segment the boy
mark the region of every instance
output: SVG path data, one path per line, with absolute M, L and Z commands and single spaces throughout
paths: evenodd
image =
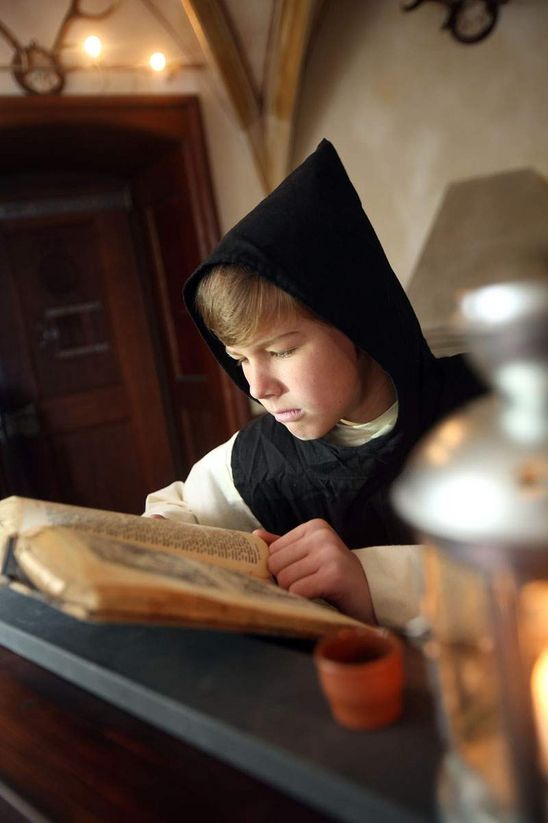
M 270 544 L 269 568 L 281 586 L 306 597 L 322 597 L 361 621 L 401 625 L 416 613 L 420 584 L 420 559 L 417 548 L 409 546 L 410 535 L 391 509 L 387 492 L 414 443 L 438 419 L 483 390 L 460 357 L 436 360 L 429 350 L 412 309 L 363 210 L 358 197 L 331 143 L 326 141 L 273 192 L 231 230 L 184 286 L 187 307 L 217 359 L 241 388 L 264 406 L 266 412 L 193 466 L 185 485 L 178 482 L 148 497 L 146 515 L 195 520 L 200 523 L 257 531 Z

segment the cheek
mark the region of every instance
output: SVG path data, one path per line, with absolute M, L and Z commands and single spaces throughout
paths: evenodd
M 358 372 L 355 364 L 345 357 L 327 357 L 322 355 L 309 362 L 307 369 L 301 374 L 300 389 L 303 394 L 310 399 L 314 400 L 323 406 L 327 405 L 336 409 L 344 409 L 349 402 L 353 399 L 358 389 Z
M 359 378 L 358 373 L 358 369 L 356 360 L 338 352 L 337 356 L 329 356 L 319 359 L 316 365 L 316 371 L 323 383 L 327 383 L 337 387 L 339 391 L 345 388 L 355 388 Z

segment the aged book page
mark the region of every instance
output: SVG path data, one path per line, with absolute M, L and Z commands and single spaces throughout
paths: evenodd
M 260 538 L 248 533 L 212 527 L 143 518 L 139 516 L 17 497 L 10 497 L 0 501 L 0 552 L 10 535 L 21 536 L 42 526 L 67 526 L 76 530 L 114 538 L 142 547 L 172 549 L 194 558 L 265 579 L 270 579 L 267 564 L 268 551 L 265 543 Z
M 61 526 L 37 528 L 18 541 L 15 555 L 21 569 L 49 602 L 76 617 L 106 621 L 160 623 L 288 634 L 315 637 L 339 627 L 360 624 L 331 608 L 291 594 L 271 583 L 225 568 L 204 563 L 181 554 L 177 549 L 169 546 L 150 548 L 89 533 L 83 534 Z

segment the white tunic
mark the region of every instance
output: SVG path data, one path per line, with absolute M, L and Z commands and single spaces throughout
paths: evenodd
M 159 514 L 169 519 L 240 530 L 249 532 L 262 527 L 238 492 L 233 481 L 231 466 L 231 453 L 237 434 L 207 454 L 193 466 L 185 483 L 177 481 L 147 496 L 145 516 Z M 415 545 L 369 547 L 354 550 L 364 569 L 368 581 L 377 619 L 380 624 L 400 628 L 419 613 L 422 588 L 422 547 Z M 353 424 L 346 421 L 339 423 L 327 436 L 334 442 L 346 445 L 359 445 L 391 430 L 397 417 L 397 403 L 375 420 L 364 424 Z

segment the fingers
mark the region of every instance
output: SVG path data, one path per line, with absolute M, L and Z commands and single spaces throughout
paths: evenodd
M 301 524 L 277 539 L 270 547 L 270 551 L 271 555 L 297 543 L 304 540 L 309 541 L 314 540 L 316 541 L 327 540 L 331 537 L 335 537 L 339 541 L 338 537 L 332 528 L 325 520 L 319 519 L 314 519 Z
M 253 530 L 253 534 L 257 536 L 266 542 L 269 547 L 274 541 L 279 540 L 279 535 L 274 534 L 267 531 L 261 528 Z
M 301 525 L 269 544 L 268 568 L 281 587 L 295 594 L 309 598 L 324 598 L 345 613 L 365 622 L 376 622 L 366 576 L 358 559 L 347 547 L 328 523 L 322 520 L 313 520 Z
M 287 589 L 291 593 L 310 599 L 323 598 L 336 604 L 335 598 L 332 594 L 328 582 L 323 580 L 320 569 L 313 574 L 301 577 L 293 582 Z
M 279 541 L 276 541 L 269 546 L 269 556 L 268 563 L 269 571 L 276 576 L 285 568 L 301 560 L 307 556 L 309 552 L 306 542 L 302 541 L 296 541 L 281 547 L 278 545 Z
M 313 525 L 315 521 L 310 521 L 295 528 L 269 545 L 269 555 L 268 566 L 270 573 L 277 577 L 279 584 L 285 588 L 296 579 L 294 573 L 310 574 L 314 572 L 318 565 L 318 558 L 326 539 L 322 540 L 321 527 Z M 329 536 L 332 530 L 325 522 L 326 532 L 325 538 Z M 323 525 L 324 521 L 317 521 Z
M 340 558 L 326 553 L 325 557 L 319 556 L 309 556 L 285 568 L 278 574 L 277 579 L 279 585 L 291 592 L 305 597 L 324 598 L 336 604 L 343 595 L 349 581 L 349 576 L 353 576 L 355 570 L 352 563 L 353 557 L 349 554 L 348 558 Z
M 288 561 L 284 566 L 280 562 L 276 563 L 269 561 L 268 565 L 270 573 L 274 575 L 279 585 L 286 590 L 293 591 L 292 586 L 299 582 L 316 574 L 319 568 L 319 560 L 313 556 L 306 555 L 299 560 Z M 279 555 L 274 560 L 279 561 Z
M 298 583 L 299 594 L 304 586 L 307 592 L 306 596 L 324 596 L 319 590 L 324 584 L 323 578 L 333 576 L 339 565 L 347 562 L 348 550 L 331 527 L 324 520 L 315 520 L 302 524 L 274 542 L 269 546 L 268 569 L 276 578 L 280 586 L 294 592 L 294 586 Z M 308 579 L 306 584 L 299 582 Z M 310 595 L 311 586 L 314 590 Z

